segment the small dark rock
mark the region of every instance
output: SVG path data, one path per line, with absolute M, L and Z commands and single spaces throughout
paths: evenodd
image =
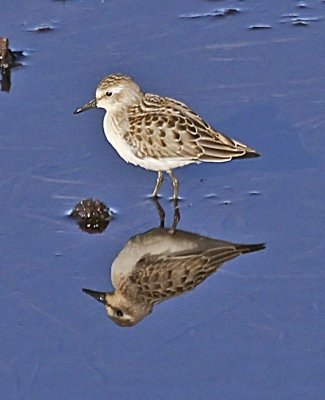
M 108 207 L 102 202 L 96 199 L 89 198 L 81 201 L 76 205 L 70 215 L 72 217 L 76 219 L 80 229 L 88 233 L 100 233 L 104 231 L 108 225 L 111 218 L 110 212 Z

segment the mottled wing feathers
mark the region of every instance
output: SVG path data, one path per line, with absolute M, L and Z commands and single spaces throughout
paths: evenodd
M 199 157 L 203 155 L 203 148 L 197 143 L 198 135 L 195 128 L 191 125 L 189 121 L 181 115 L 162 115 L 156 112 L 152 112 L 143 116 L 130 119 L 130 137 L 128 138 L 131 142 L 132 147 L 136 149 L 136 155 L 140 158 L 150 157 L 159 158 L 174 158 L 199 160 Z
M 145 298 L 149 301 L 157 303 L 167 298 L 184 293 L 194 288 L 209 276 L 215 272 L 223 263 L 232 259 L 243 253 L 262 249 L 264 245 L 228 245 L 207 250 L 202 253 L 198 254 L 174 255 L 170 256 L 162 255 L 147 255 L 139 260 L 134 271 L 128 278 L 130 283 L 136 286 L 138 295 Z
M 137 157 L 141 158 L 150 157 L 161 158 L 170 157 L 182 159 L 189 159 L 195 162 L 208 161 L 221 162 L 228 161 L 235 157 L 243 156 L 246 152 L 252 150 L 240 143 L 216 131 L 188 107 L 184 104 L 173 99 L 161 97 L 156 95 L 146 94 L 139 104 L 129 109 L 128 114 L 130 128 L 125 138 L 132 147 Z

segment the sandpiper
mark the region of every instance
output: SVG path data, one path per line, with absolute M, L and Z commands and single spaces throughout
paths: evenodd
M 104 131 L 107 139 L 125 161 L 158 173 L 155 187 L 152 196 L 156 198 L 163 181 L 163 172 L 168 172 L 173 186 L 173 196 L 174 200 L 178 198 L 179 183 L 172 170 L 192 163 L 211 162 L 225 162 L 230 161 L 234 158 L 247 158 L 256 157 L 260 155 L 252 148 L 215 130 L 198 115 L 182 102 L 170 98 L 148 93 L 143 93 L 135 81 L 128 76 L 121 74 L 111 74 L 104 78 L 96 88 L 96 98 L 74 111 L 75 114 L 97 107 L 106 109 L 103 123 Z

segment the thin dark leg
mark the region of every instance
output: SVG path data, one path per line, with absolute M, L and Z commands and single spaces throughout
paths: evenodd
M 158 173 L 158 174 L 155 187 L 153 192 L 152 195 L 153 198 L 156 198 L 158 194 L 160 188 L 163 182 L 163 174 L 160 170 Z

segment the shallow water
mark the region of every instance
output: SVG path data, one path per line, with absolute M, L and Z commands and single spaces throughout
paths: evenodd
M 9 38 L 11 49 L 25 51 L 24 66 L 12 70 L 10 93 L 0 92 L 2 134 L 0 140 L 2 226 L 1 233 L 2 263 L 0 381 L 4 398 L 80 398 L 106 396 L 118 398 L 265 399 L 286 398 L 323 400 L 324 385 L 324 288 L 324 143 L 324 1 L 306 1 L 307 8 L 287 0 L 274 7 L 267 1 L 181 1 L 171 2 L 128 0 L 121 2 L 85 0 L 15 2 L 2 0 L 0 16 L 1 35 Z M 218 129 L 260 151 L 263 157 L 220 165 L 209 164 L 186 167 L 175 171 L 181 182 L 180 229 L 232 242 L 249 243 L 267 242 L 267 250 L 237 258 L 190 293 L 159 305 L 153 313 L 133 328 L 119 328 L 106 317 L 104 309 L 81 291 L 83 287 L 110 291 L 110 264 L 130 237 L 160 225 L 155 206 L 146 196 L 153 190 L 156 174 L 125 164 L 108 144 L 102 132 L 103 111 L 97 110 L 74 117 L 72 111 L 93 97 L 95 86 L 102 77 L 114 71 L 132 75 L 145 90 L 183 100 Z M 87 235 L 65 216 L 77 202 L 86 197 L 99 198 L 116 213 L 103 235 Z M 167 224 L 172 223 L 171 187 L 166 180 L 162 192 Z M 222 8 L 238 8 L 239 12 L 207 17 Z M 303 18 L 309 25 L 294 24 L 295 18 Z M 270 29 L 249 29 L 266 24 Z M 203 16 L 195 18 L 181 17 L 198 14 Z

